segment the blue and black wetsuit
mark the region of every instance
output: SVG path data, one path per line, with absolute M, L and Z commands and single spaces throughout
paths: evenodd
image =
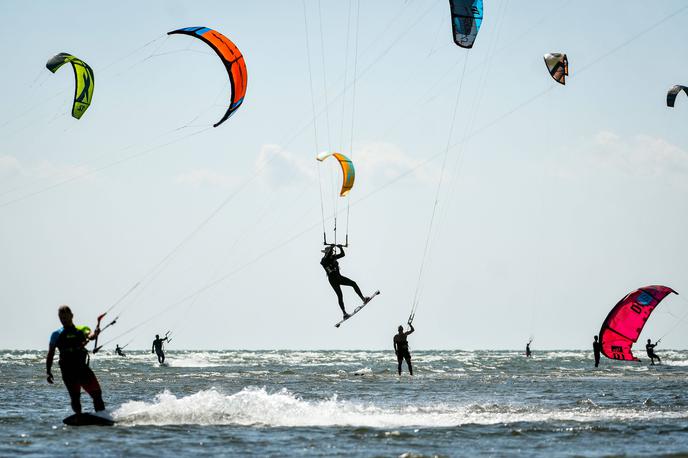
M 86 347 L 90 330 L 87 326 L 72 326 L 61 328 L 52 333 L 49 344 L 51 349 L 57 348 L 59 352 L 59 363 L 63 381 L 68 391 L 71 401 L 71 406 L 75 413 L 81 413 L 82 408 L 80 401 L 81 387 L 93 398 L 94 408 L 97 411 L 105 410 L 105 406 L 102 397 L 102 390 L 95 375 L 88 365 L 89 359 Z

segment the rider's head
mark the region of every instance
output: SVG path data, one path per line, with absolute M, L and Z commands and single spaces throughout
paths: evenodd
M 400 325 L 398 326 L 398 330 L 400 333 L 403 332 L 403 327 L 404 326 Z
M 332 245 L 328 245 L 322 250 L 320 251 L 326 255 L 330 255 L 334 249 L 334 246 Z
M 159 335 L 156 334 L 156 339 L 159 339 Z
M 651 343 L 651 339 L 647 339 L 647 343 L 650 344 Z
M 58 316 L 63 326 L 69 326 L 73 324 L 72 319 L 73 321 L 73 314 L 70 308 L 66 305 L 61 305 L 58 310 Z
M 598 336 L 596 334 L 594 337 L 595 342 L 596 341 L 598 340 Z

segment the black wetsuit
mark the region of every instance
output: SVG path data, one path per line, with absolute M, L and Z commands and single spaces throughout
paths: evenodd
M 327 274 L 329 282 L 336 294 L 338 299 L 338 303 L 343 313 L 346 315 L 347 313 L 345 309 L 341 287 L 342 285 L 347 286 L 351 286 L 362 301 L 366 300 L 357 284 L 352 280 L 340 274 L 338 261 L 337 260 L 345 256 L 344 250 L 340 247 L 340 254 L 335 254 L 334 248 L 323 256 L 320 262 Z
M 398 374 L 401 375 L 402 367 L 402 363 L 405 359 L 409 371 L 410 375 L 413 375 L 413 371 L 411 361 L 411 357 L 408 344 L 407 337 L 410 334 L 415 331 L 412 325 L 410 324 L 411 330 L 407 332 L 401 332 L 395 335 L 393 341 L 398 363 Z
M 115 350 L 116 354 L 120 356 L 124 357 L 127 355 L 123 353 L 122 348 L 121 349 L 118 345 Z
M 530 346 L 529 348 L 530 343 L 529 342 L 526 346 L 526 353 L 525 351 L 526 357 L 530 357 L 532 353 L 531 354 Z
M 102 397 L 102 390 L 95 375 L 88 365 L 88 352 L 85 347 L 88 340 L 89 328 L 82 326 L 64 327 L 52 334 L 50 345 L 59 349 L 59 365 L 61 370 L 62 378 L 70 396 L 72 409 L 77 414 L 81 413 L 82 409 L 80 398 L 82 388 L 92 397 L 95 411 L 103 411 L 105 407 Z
M 167 337 L 161 339 L 159 338 L 154 339 L 153 343 L 152 344 L 152 352 L 154 351 L 156 353 L 158 360 L 160 364 L 163 364 L 165 360 L 165 355 L 163 351 L 163 342 L 167 340 Z
M 646 350 L 647 354 L 651 359 L 651 364 L 654 365 L 654 360 L 656 358 L 660 364 L 661 362 L 661 358 L 654 353 L 654 347 L 658 344 L 646 344 Z
M 593 347 L 595 363 L 595 367 L 599 366 L 600 359 L 601 343 L 597 341 L 593 341 Z

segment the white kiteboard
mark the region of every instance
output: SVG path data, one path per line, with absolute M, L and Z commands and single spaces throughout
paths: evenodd
M 337 329 L 340 325 L 355 315 L 361 310 L 376 296 L 380 294 L 380 293 L 379 289 L 371 295 L 367 301 L 363 302 L 363 304 L 355 308 L 353 312 L 347 317 L 343 319 L 334 325 Z

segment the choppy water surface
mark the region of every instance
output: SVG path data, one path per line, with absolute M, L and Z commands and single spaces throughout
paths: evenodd
M 493 455 L 568 456 L 688 454 L 688 351 L 661 351 L 664 365 L 605 363 L 601 369 L 592 368 L 590 352 L 568 351 L 537 352 L 530 360 L 515 352 L 415 351 L 415 377 L 397 377 L 393 352 L 347 351 L 172 351 L 168 353 L 169 366 L 159 366 L 149 352 L 133 352 L 126 358 L 99 353 L 90 363 L 103 385 L 106 403 L 119 424 L 111 428 L 62 426 L 61 419 L 70 414 L 68 397 L 55 366 L 56 384 L 50 387 L 44 380 L 44 351 L 0 351 L 0 455 L 86 456 L 94 453 L 113 456 L 210 455 L 432 456 Z M 93 409 L 89 396 L 81 397 L 86 411 Z

